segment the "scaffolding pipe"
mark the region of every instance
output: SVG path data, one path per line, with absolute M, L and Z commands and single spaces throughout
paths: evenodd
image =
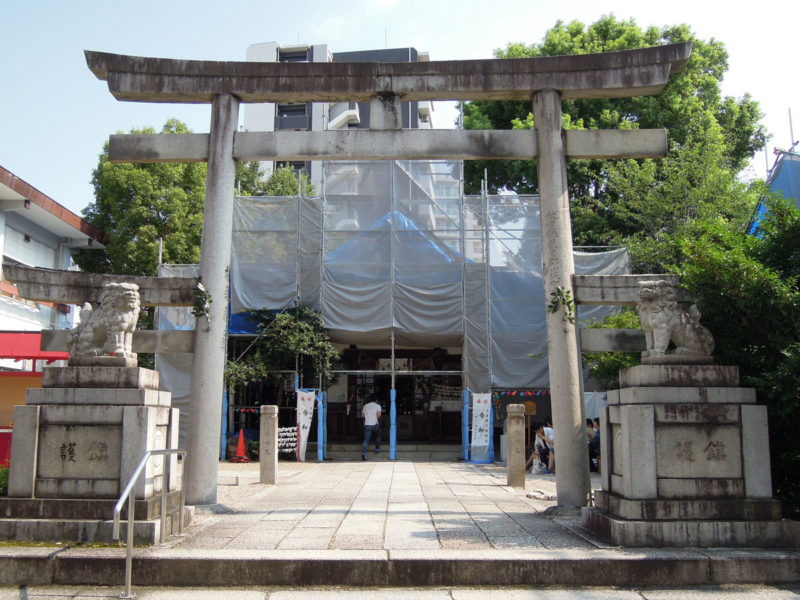
M 395 377 L 395 332 L 392 328 L 391 337 L 391 379 L 390 402 L 390 460 L 395 460 L 397 447 L 396 432 L 396 400 Z
M 462 423 L 462 458 L 464 462 L 469 462 L 469 447 L 470 443 L 469 434 L 469 416 L 470 394 L 468 389 L 464 389 L 463 394 Z
M 462 370 L 462 385 L 465 405 L 463 419 L 466 424 L 468 422 L 469 402 L 468 357 L 467 327 L 466 324 L 466 246 L 465 237 L 466 233 L 465 222 L 465 210 L 464 195 L 461 193 L 461 197 L 459 216 L 460 245 L 461 263 L 461 313 L 462 335 L 462 354 L 461 358 Z M 462 457 L 466 462 L 468 459 L 468 429 L 467 436 L 462 436 Z M 463 189 L 463 162 L 460 163 L 459 178 L 462 191 Z M 460 103 L 460 110 L 463 108 Z
M 317 439 L 317 458 L 318 462 L 324 462 L 324 437 L 325 419 L 324 410 L 323 393 L 320 389 L 316 396 L 318 416 Z
M 490 262 L 491 258 L 490 241 L 490 232 L 489 227 L 490 217 L 488 187 L 488 173 L 485 168 L 482 190 L 484 203 L 484 261 L 485 267 L 486 305 L 487 356 L 489 379 L 488 392 L 491 392 L 493 367 L 493 360 L 491 310 L 491 273 Z
M 390 308 L 391 312 L 391 378 L 390 401 L 390 460 L 396 460 L 397 441 L 396 436 L 396 400 L 395 377 L 395 328 L 396 324 L 395 309 L 396 276 L 395 261 L 395 237 L 394 233 L 396 229 L 395 210 L 396 183 L 395 178 L 395 164 L 393 161 L 390 165 L 390 209 L 391 213 L 390 224 L 390 261 L 391 283 Z

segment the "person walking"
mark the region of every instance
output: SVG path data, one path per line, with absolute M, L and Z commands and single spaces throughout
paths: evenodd
M 367 448 L 374 433 L 375 436 L 375 453 L 381 452 L 381 434 L 379 421 L 381 416 L 381 406 L 376 402 L 374 394 L 372 395 L 369 402 L 364 405 L 362 409 L 362 415 L 364 419 L 364 435 L 362 447 L 362 460 L 365 461 L 367 460 L 366 456 Z

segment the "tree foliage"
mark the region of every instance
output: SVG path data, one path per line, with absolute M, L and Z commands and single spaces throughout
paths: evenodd
M 588 27 L 576 20 L 568 24 L 558 21 L 540 44 L 509 44 L 505 50 L 496 50 L 497 57 L 512 58 L 580 54 L 632 49 L 692 40 L 694 51 L 681 72 L 672 76 L 660 95 L 617 99 L 567 100 L 562 103 L 565 129 L 616 129 L 667 128 L 670 144 L 668 157 L 657 160 L 584 160 L 568 162 L 568 177 L 574 240 L 577 245 L 629 245 L 635 271 L 659 273 L 680 260 L 676 236 L 697 218 L 712 214 L 735 230 L 756 203 L 760 189 L 741 183 L 736 177 L 754 153 L 765 145 L 766 137 L 758 104 L 747 95 L 739 99 L 720 96 L 720 81 L 727 68 L 727 53 L 722 42 L 696 39 L 687 25 L 641 29 L 633 20 L 621 21 L 609 14 Z M 468 191 L 476 192 L 487 168 L 489 190 L 511 189 L 520 193 L 537 193 L 538 183 L 535 161 L 471 161 L 464 166 Z M 533 128 L 534 124 L 530 103 L 523 101 L 477 101 L 465 105 L 464 124 L 467 129 Z
M 298 307 L 279 313 L 265 310 L 249 311 L 257 327 L 257 336 L 245 355 L 226 364 L 226 379 L 230 385 L 235 386 L 265 379 L 275 385 L 281 382 L 284 375 L 281 371 L 294 370 L 298 365 L 305 383 L 316 386 L 321 379 L 322 388 L 327 389 L 335 380 L 334 370 L 339 362 L 339 354 L 329 339 L 320 314 L 305 306 Z
M 206 163 L 110 163 L 106 143 L 92 177 L 95 199 L 83 212 L 84 218 L 109 236 L 109 243 L 105 251 L 87 250 L 79 252 L 75 259 L 80 268 L 86 272 L 156 276 L 160 239 L 163 247 L 162 263 L 193 264 L 199 261 L 204 207 Z M 251 196 L 266 195 L 279 196 L 298 194 L 298 179 L 292 167 L 278 168 L 268 180 L 264 178 L 258 162 L 236 162 L 236 184 L 238 193 Z M 161 130 L 162 134 L 192 133 L 185 124 L 170 118 Z M 306 194 L 313 195 L 316 191 L 303 174 Z M 154 134 L 152 127 L 130 131 L 135 134 Z
M 716 361 L 720 364 L 739 365 L 742 384 L 756 387 L 759 401 L 768 405 L 774 495 L 783 501 L 787 512 L 800 516 L 800 482 L 796 475 L 800 467 L 800 439 L 795 431 L 800 412 L 800 292 L 798 288 L 800 265 L 796 251 L 800 244 L 800 212 L 792 203 L 776 199 L 768 199 L 769 214 L 762 223 L 759 237 L 733 233 L 713 222 L 706 223 L 692 235 L 680 240 L 685 259 L 681 267 L 682 280 L 696 300 L 703 315 L 703 322 L 714 334 L 716 342 Z
M 584 364 L 590 367 L 590 375 L 595 381 L 600 389 L 607 390 L 617 389 L 619 385 L 619 370 L 640 364 L 640 353 L 626 352 L 593 352 L 581 354 Z M 589 324 L 587 328 L 624 329 L 641 329 L 638 313 L 633 307 L 624 307 L 599 321 Z
M 142 164 L 122 163 L 114 164 L 109 161 L 107 143 L 92 176 L 95 199 L 83 212 L 84 218 L 109 236 L 109 242 L 105 251 L 87 250 L 76 254 L 76 263 L 86 272 L 141 275 L 157 275 L 159 240 L 163 240 L 163 263 L 198 263 L 202 223 L 206 168 L 205 163 L 150 163 Z M 181 121 L 171 119 L 162 128 L 162 134 L 191 133 Z M 155 133 L 153 129 L 147 128 L 130 133 L 150 134 Z
M 298 176 L 298 171 L 290 165 L 277 166 L 266 180 L 257 161 L 237 163 L 237 171 L 238 193 L 243 196 L 257 196 L 290 197 L 299 195 L 301 183 L 303 196 L 314 196 L 316 191 L 307 174 L 302 170 Z

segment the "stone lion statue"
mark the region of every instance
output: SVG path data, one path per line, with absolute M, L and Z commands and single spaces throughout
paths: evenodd
M 675 291 L 670 281 L 639 281 L 638 308 L 642 327 L 645 333 L 647 350 L 642 354 L 643 358 L 665 355 L 670 341 L 676 346 L 674 354 L 686 357 L 707 357 L 712 354 L 714 347 L 714 340 L 710 331 L 699 323 L 701 315 L 696 305 L 692 305 L 688 312 L 679 307 Z
M 69 347 L 70 355 L 76 357 L 117 356 L 136 359 L 137 355 L 131 351 L 132 335 L 138 320 L 140 308 L 138 285 L 129 283 L 111 283 L 105 285 L 100 295 L 98 308 L 93 309 L 89 302 L 83 305 L 81 313 L 81 324 L 71 331 Z

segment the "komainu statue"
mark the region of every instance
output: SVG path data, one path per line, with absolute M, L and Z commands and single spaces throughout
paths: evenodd
M 638 306 L 641 324 L 646 336 L 646 350 L 641 357 L 646 358 L 665 356 L 670 342 L 675 345 L 674 356 L 687 358 L 709 358 L 714 348 L 714 339 L 709 330 L 699 323 L 701 313 L 695 304 L 687 312 L 679 307 L 675 291 L 670 281 L 639 281 Z
M 138 285 L 130 283 L 111 283 L 105 285 L 99 299 L 99 306 L 94 309 L 86 302 L 81 309 L 81 323 L 70 332 L 69 352 L 72 357 L 84 357 L 115 356 L 136 359 L 137 355 L 132 352 L 132 335 L 137 323 L 140 307 Z

